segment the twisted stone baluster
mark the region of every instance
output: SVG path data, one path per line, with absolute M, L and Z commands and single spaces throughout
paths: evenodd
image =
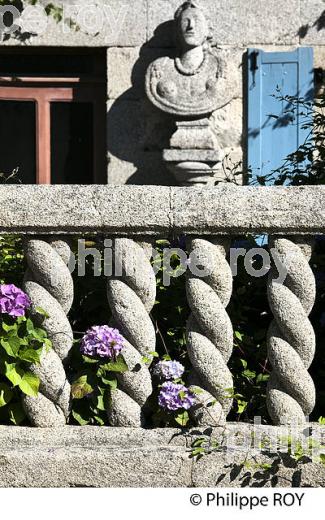
M 305 423 L 305 417 L 309 415 L 315 406 L 315 388 L 311 377 L 308 372 L 315 353 L 315 335 L 308 317 L 313 307 L 315 300 L 315 279 L 308 262 L 311 258 L 312 248 L 306 238 L 295 238 L 291 240 L 282 238 L 275 238 L 270 240 L 271 254 L 277 265 L 281 262 L 280 275 L 287 272 L 284 283 L 277 281 L 279 271 L 273 266 L 269 274 L 268 287 L 268 297 L 270 306 L 275 319 L 271 323 L 268 333 L 268 356 L 273 369 L 267 388 L 267 406 L 270 415 L 275 424 Z
M 25 255 L 28 266 L 24 280 L 24 288 L 32 303 L 31 313 L 35 321 L 45 329 L 49 338 L 52 342 L 53 348 L 43 352 L 40 365 L 33 364 L 30 370 L 40 378 L 40 390 L 37 397 L 23 396 L 23 405 L 28 416 L 33 425 L 40 427 L 51 427 L 65 425 L 69 416 L 70 404 L 70 385 L 66 377 L 63 363 L 66 359 L 73 344 L 73 334 L 67 315 L 71 307 L 73 299 L 73 281 L 67 265 L 71 253 L 70 248 L 65 241 L 54 239 L 49 240 L 32 238 L 27 240 L 24 245 Z M 40 307 L 46 311 L 49 317 L 42 320 L 35 307 Z
M 155 329 L 149 314 L 155 302 L 156 292 L 156 286 L 155 275 L 150 262 L 153 247 L 148 243 L 137 243 L 131 239 L 121 238 L 114 241 L 115 266 L 113 276 L 108 280 L 107 287 L 108 300 L 113 318 L 112 324 L 118 328 L 126 340 L 123 356 L 130 370 L 122 374 L 117 374 L 119 384 L 119 388 L 111 393 L 108 411 L 109 422 L 114 426 L 143 427 L 144 421 L 142 409 L 152 391 L 152 382 L 148 366 L 142 361 L 143 357 L 150 356 L 150 352 L 155 351 Z
M 227 366 L 233 347 L 233 331 L 231 322 L 226 310 L 232 294 L 232 272 L 225 258 L 229 245 L 228 240 L 220 237 L 209 241 L 204 239 L 193 239 L 189 241 L 189 252 L 192 256 L 195 252 L 196 265 L 207 270 L 211 274 L 201 277 L 193 272 L 193 262 L 191 262 L 187 282 L 187 298 L 192 312 L 187 323 L 187 346 L 189 357 L 193 367 L 192 381 L 193 385 L 201 387 L 203 392 L 198 395 L 198 403 L 192 412 L 197 422 L 202 425 L 215 425 L 224 422 L 232 404 L 228 389 L 233 389 L 233 378 Z

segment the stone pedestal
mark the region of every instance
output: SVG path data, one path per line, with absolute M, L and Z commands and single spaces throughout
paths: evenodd
M 222 158 L 220 151 L 191 149 L 167 149 L 163 151 L 163 159 L 169 169 L 174 175 L 179 185 L 184 186 L 193 186 L 214 185 L 217 181 L 221 182 L 225 179 L 223 173 L 220 167 L 220 162 Z
M 167 166 L 181 186 L 194 186 L 211 185 L 224 180 L 224 175 L 221 167 L 221 163 L 223 156 L 218 145 L 217 139 L 212 130 L 208 118 L 193 120 L 184 120 L 176 122 L 176 130 L 170 141 L 170 148 L 163 150 L 163 159 Z

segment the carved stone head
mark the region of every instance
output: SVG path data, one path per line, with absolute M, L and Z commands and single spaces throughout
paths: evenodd
M 196 0 L 184 2 L 177 10 L 175 14 L 176 32 L 177 41 L 181 50 L 185 50 L 197 47 L 202 46 L 211 38 L 210 29 L 205 10 Z
M 179 117 L 192 118 L 206 117 L 223 104 L 223 99 L 219 99 L 217 86 L 220 74 L 220 61 L 208 46 L 210 35 L 209 19 L 206 15 L 205 11 L 196 0 L 191 0 L 183 3 L 177 10 L 175 14 L 176 31 L 179 47 L 173 58 L 166 56 L 155 60 L 148 68 L 146 75 L 146 92 L 149 99 L 152 103 L 163 111 Z

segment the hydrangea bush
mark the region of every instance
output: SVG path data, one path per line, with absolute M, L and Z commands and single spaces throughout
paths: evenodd
M 13 284 L 0 284 L 0 416 L 1 422 L 19 424 L 25 420 L 25 414 L 21 404 L 21 395 L 37 396 L 39 387 L 39 379 L 31 370 L 32 364 L 39 364 L 43 350 L 51 347 L 51 343 L 47 336 L 46 331 L 39 327 L 35 327 L 30 315 L 31 303 L 27 294 Z M 39 318 L 44 319 L 47 315 L 42 309 L 38 308 L 34 310 L 39 314 Z
M 152 398 L 152 408 L 154 409 L 155 400 L 158 405 L 158 409 L 152 414 L 153 426 L 161 426 L 165 425 L 170 426 L 188 426 L 190 423 L 190 417 L 188 411 L 196 403 L 195 394 L 186 387 L 182 378 L 185 374 L 185 368 L 180 362 L 173 360 L 166 354 L 162 360 L 158 361 L 152 368 L 153 381 L 158 383 Z
M 81 352 L 86 356 L 114 360 L 114 362 L 123 349 L 124 343 L 124 339 L 117 329 L 112 328 L 106 325 L 101 326 L 94 326 L 88 330 L 82 339 L 81 344 Z
M 13 284 L 2 284 L 0 287 L 0 314 L 7 314 L 13 317 L 20 317 L 25 316 L 26 309 L 30 308 L 31 304 L 29 297 L 20 289 Z
M 73 418 L 76 423 L 82 425 L 91 424 L 104 425 L 107 421 L 107 409 L 110 392 L 114 391 L 117 387 L 117 381 L 116 374 L 127 371 L 128 367 L 122 355 L 125 342 L 125 340 L 118 330 L 107 325 L 92 326 L 82 337 L 75 360 L 80 366 L 80 372 L 76 376 L 72 385 L 73 408 L 72 413 Z
M 177 361 L 167 360 L 162 360 L 157 363 L 154 368 L 153 374 L 161 379 L 166 380 L 173 380 L 181 378 L 184 373 L 185 369 L 183 365 Z
M 183 384 L 171 382 L 165 382 L 161 387 L 160 393 L 158 398 L 159 406 L 167 410 L 171 411 L 175 411 L 181 409 L 188 410 L 195 404 L 195 400 L 194 396 Z

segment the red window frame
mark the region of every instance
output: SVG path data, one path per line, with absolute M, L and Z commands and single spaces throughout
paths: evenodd
M 93 130 L 93 148 L 94 152 L 93 179 L 94 183 L 103 183 L 103 166 L 106 162 L 105 146 L 105 120 L 106 114 L 103 108 L 105 97 L 103 93 L 103 84 L 98 80 L 92 78 L 76 77 L 51 77 L 0 77 L 0 100 L 15 101 L 34 101 L 36 106 L 36 184 L 51 184 L 51 102 L 89 102 L 93 104 L 94 111 Z

